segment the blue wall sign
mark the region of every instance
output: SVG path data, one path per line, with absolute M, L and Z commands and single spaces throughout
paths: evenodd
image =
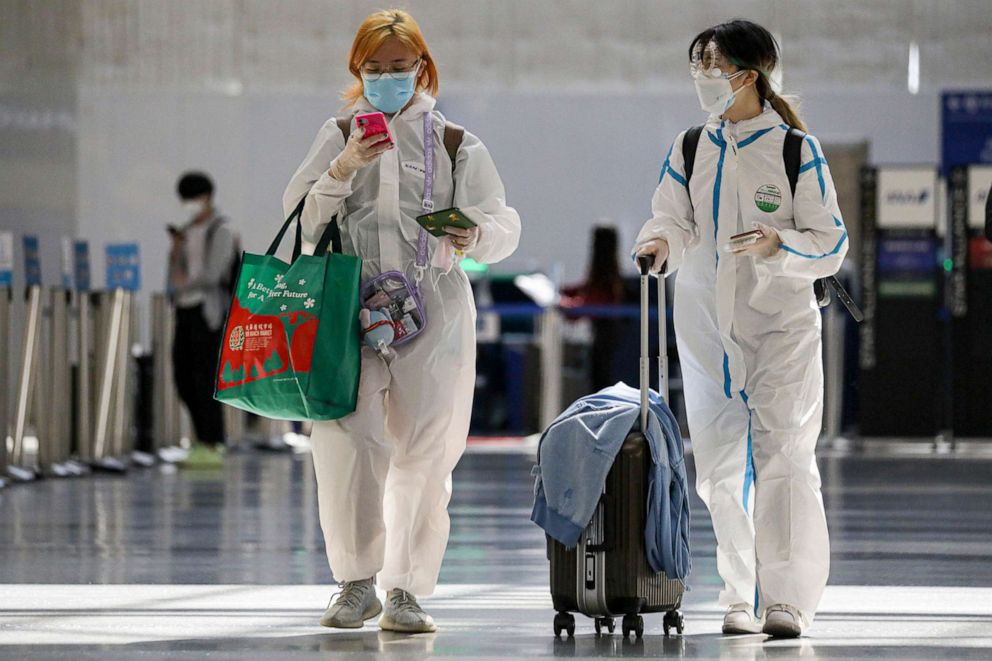
M 992 91 L 982 91 L 976 90 L 947 92 L 942 93 L 942 166 L 945 177 L 955 166 L 983 163 L 992 163 Z
M 25 280 L 27 286 L 40 286 L 42 283 L 41 266 L 39 252 L 39 241 L 37 236 L 29 235 L 23 237 Z
M 73 246 L 73 258 L 75 288 L 80 291 L 88 291 L 91 286 L 91 274 L 89 250 L 88 242 L 84 240 L 76 240 Z
M 107 244 L 105 249 L 106 257 L 106 285 L 108 289 L 115 289 L 120 288 L 135 291 L 140 288 L 140 259 L 138 243 L 123 243 L 121 244 Z

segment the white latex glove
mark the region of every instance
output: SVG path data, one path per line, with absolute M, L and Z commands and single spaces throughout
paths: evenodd
M 475 227 L 468 229 L 464 229 L 450 226 L 446 226 L 444 231 L 448 234 L 448 238 L 454 248 L 459 251 L 465 253 L 469 252 L 478 244 L 481 231 L 479 227 Z
M 781 240 L 775 229 L 763 224 L 755 222 L 752 227 L 761 231 L 763 235 L 758 241 L 751 245 L 733 252 L 737 255 L 748 255 L 753 257 L 768 258 L 772 257 L 780 250 Z
M 636 251 L 636 257 L 649 256 L 653 257 L 653 263 L 651 269 L 652 272 L 659 273 L 670 255 L 670 250 L 668 242 L 663 239 L 653 239 L 640 246 Z
M 364 138 L 364 128 L 357 128 L 350 136 L 343 151 L 332 161 L 329 172 L 332 177 L 340 181 L 348 180 L 352 174 L 377 160 L 385 152 L 395 148 L 394 142 L 379 134 Z

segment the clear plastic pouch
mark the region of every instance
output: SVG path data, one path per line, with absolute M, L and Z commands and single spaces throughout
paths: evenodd
M 361 306 L 366 309 L 383 313 L 393 327 L 395 338 L 391 345 L 400 345 L 413 339 L 423 331 L 427 323 L 426 312 L 417 288 L 404 273 L 397 271 L 388 271 L 368 280 L 362 284 L 361 297 Z

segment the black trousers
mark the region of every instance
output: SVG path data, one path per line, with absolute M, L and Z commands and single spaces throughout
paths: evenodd
M 209 445 L 219 445 L 225 442 L 222 404 L 213 398 L 219 348 L 223 332 L 222 328 L 215 331 L 210 330 L 204 318 L 201 305 L 188 308 L 176 307 L 176 324 L 172 355 L 175 380 L 180 397 L 188 408 L 198 440 Z

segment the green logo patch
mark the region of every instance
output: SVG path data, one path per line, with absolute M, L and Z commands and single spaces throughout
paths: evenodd
M 769 185 L 762 185 L 757 191 L 754 198 L 757 208 L 764 212 L 771 213 L 777 210 L 781 205 L 782 197 L 780 189 L 777 186 L 768 184 Z

